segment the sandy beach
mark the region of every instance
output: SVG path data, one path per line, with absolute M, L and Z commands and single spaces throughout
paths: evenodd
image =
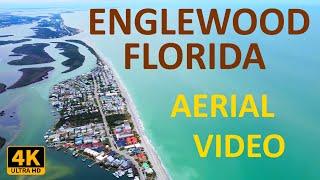
M 157 179 L 164 180 L 166 180 L 171 179 L 166 169 L 160 159 L 155 149 L 146 135 L 144 131 L 144 127 L 142 123 L 141 119 L 133 101 L 128 92 L 121 81 L 120 77 L 108 59 L 100 55 L 103 54 L 95 47 L 93 43 L 88 40 L 86 40 L 82 39 L 82 40 L 93 48 L 96 52 L 99 57 L 102 61 L 106 65 L 111 68 L 114 74 L 116 80 L 122 93 L 122 94 L 126 100 L 128 106 L 128 110 L 131 115 L 133 123 L 137 132 L 140 136 L 141 140 L 141 143 L 144 148 L 147 155 L 157 175 Z

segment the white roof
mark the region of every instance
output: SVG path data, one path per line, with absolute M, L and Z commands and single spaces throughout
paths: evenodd
M 144 171 L 148 174 L 152 174 L 153 173 L 153 169 L 149 168 Z
M 91 149 L 87 148 L 85 148 L 84 152 L 89 154 L 95 157 L 99 155 L 100 153 L 97 152 Z
M 114 160 L 115 159 L 111 156 L 108 156 L 107 158 L 108 162 L 113 162 Z
M 102 152 L 100 155 L 95 158 L 99 161 L 103 161 L 107 158 L 107 154 L 105 157 L 103 154 Z

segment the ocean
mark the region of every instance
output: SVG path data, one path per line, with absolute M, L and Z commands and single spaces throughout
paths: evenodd
M 209 35 L 205 36 L 199 34 L 192 36 L 142 36 L 135 32 L 129 36 L 117 35 L 95 36 L 90 38 L 101 53 L 110 60 L 134 101 L 143 123 L 147 135 L 151 140 L 164 165 L 173 179 L 223 179 L 227 180 L 240 179 L 320 179 L 320 174 L 317 166 L 320 162 L 319 149 L 320 126 L 318 118 L 320 96 L 319 69 L 320 63 L 318 50 L 320 19 L 317 6 L 299 6 L 309 13 L 311 20 L 309 31 L 305 35 L 295 36 L 287 35 L 285 31 L 278 36 L 268 36 L 259 31 L 250 36 L 241 36 L 234 34 L 229 28 L 226 36 Z M 246 70 L 239 69 L 231 70 L 201 70 L 197 68 L 187 71 L 184 65 L 176 71 L 161 70 L 144 70 L 141 61 L 133 64 L 131 71 L 124 68 L 124 44 L 129 42 L 150 43 L 150 58 L 153 62 L 157 62 L 157 51 L 162 44 L 170 42 L 177 42 L 183 47 L 190 42 L 195 42 L 207 45 L 211 43 L 233 42 L 241 47 L 245 53 L 249 44 L 255 42 L 259 44 L 266 66 L 266 70 L 261 70 L 254 66 Z M 54 121 L 48 101 L 48 91 L 53 84 L 68 78 L 88 71 L 95 66 L 93 61 L 84 61 L 88 64 L 67 75 L 62 75 L 60 69 L 56 69 L 48 80 L 22 88 L 8 91 L 0 96 L 0 108 L 12 103 L 12 108 L 17 114 L 18 127 L 13 126 L 13 130 L 20 129 L 12 144 L 43 144 L 43 135 L 47 129 L 51 127 Z M 172 119 L 170 115 L 175 98 L 180 93 L 184 93 L 191 103 L 193 94 L 203 93 L 210 94 L 221 93 L 228 96 L 234 93 L 243 96 L 247 93 L 251 93 L 257 96 L 263 93 L 268 94 L 270 110 L 276 112 L 276 119 L 256 119 L 248 117 L 240 120 L 219 118 L 203 119 L 186 118 L 182 116 Z M 213 148 L 206 159 L 199 158 L 192 136 L 197 133 L 204 142 L 209 133 L 218 134 L 237 134 L 245 137 L 249 134 L 260 134 L 264 136 L 270 134 L 279 134 L 283 136 L 286 142 L 286 148 L 283 156 L 277 159 L 271 159 L 264 156 L 258 159 L 247 158 L 245 154 L 239 158 L 215 158 Z M 107 179 L 115 178 L 99 168 L 89 168 L 81 162 L 71 157 L 67 157 L 61 152 L 47 152 L 48 165 L 46 178 L 76 178 L 103 177 Z M 78 11 L 62 15 L 67 25 L 81 29 L 88 33 L 88 11 Z M 282 4 L 279 8 L 284 11 L 297 6 Z M 5 172 L 5 159 L 1 158 L 0 172 Z M 1 129 L 1 133 L 5 131 L 8 139 L 13 131 L 8 129 Z M 170 16 L 170 24 L 176 24 L 175 16 Z M 198 5 L 192 8 L 210 9 L 210 7 Z M 258 6 L 254 8 L 259 12 L 267 7 Z M 176 7 L 168 7 L 171 13 L 176 13 Z M 247 5 L 237 5 L 230 8 L 251 7 Z M 230 7 L 230 5 L 218 5 L 221 9 Z M 9 71 L 0 65 L 0 72 Z M 174 57 L 173 53 L 168 53 L 166 57 Z M 1 150 L 1 157 L 5 157 L 5 151 Z M 2 173 L 0 179 L 9 178 Z M 275 22 L 271 17 L 270 22 Z

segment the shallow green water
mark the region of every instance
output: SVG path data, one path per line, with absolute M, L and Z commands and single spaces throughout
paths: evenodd
M 131 36 L 108 36 L 92 37 L 92 39 L 103 54 L 110 59 L 135 102 L 144 124 L 145 129 L 165 165 L 173 179 L 283 179 L 319 179 L 320 175 L 318 166 L 320 162 L 319 149 L 320 126 L 318 118 L 320 96 L 318 94 L 320 90 L 319 76 L 320 56 L 317 45 L 320 39 L 318 30 L 320 26 L 319 19 L 318 7 L 304 7 L 310 14 L 312 23 L 308 32 L 302 36 L 289 36 L 284 33 L 278 36 L 272 37 L 266 36 L 258 32 L 249 37 L 240 37 L 231 33 L 227 37 L 205 36 L 160 36 L 146 37 L 135 34 Z M 162 43 L 171 42 L 177 42 L 182 45 L 196 41 L 205 45 L 211 42 L 233 42 L 240 45 L 244 52 L 250 42 L 258 42 L 268 69 L 261 71 L 254 67 L 248 71 L 238 70 L 225 71 L 217 70 L 185 70 L 184 66 L 176 71 L 157 70 L 153 71 L 143 70 L 141 62 L 134 64 L 132 70 L 124 70 L 124 42 L 150 42 L 151 47 L 151 60 L 157 60 L 157 50 Z M 252 93 L 257 96 L 263 93 L 268 93 L 270 109 L 276 113 L 276 118 L 272 120 L 247 118 L 240 120 L 220 119 L 187 119 L 181 116 L 175 119 L 170 119 L 170 113 L 175 97 L 179 93 L 185 93 L 190 101 L 194 93 L 222 93 L 228 95 L 235 93 L 241 95 Z M 264 157 L 257 159 L 250 159 L 244 156 L 236 159 L 215 158 L 212 148 L 207 159 L 199 159 L 192 137 L 193 133 L 197 133 L 204 139 L 210 133 L 247 135 L 252 134 L 260 134 L 265 135 L 275 133 L 282 135 L 286 141 L 286 150 L 283 156 L 277 159 L 271 159 Z M 7 92 L 4 96 L 0 95 L 0 106 L 19 95 L 23 96 L 17 112 L 21 120 L 22 130 L 14 144 L 41 144 L 43 132 L 50 126 L 53 119 L 50 115 L 50 111 L 47 100 L 48 89 L 53 84 L 67 78 L 59 75 L 54 79 L 34 85 L 34 88 L 29 87 Z M 55 164 L 47 174 L 56 177 L 67 177 L 72 178 L 104 175 L 95 168 L 89 169 L 82 164 L 53 152 L 48 154 L 49 163 Z M 68 23 L 76 26 L 88 27 L 87 22 L 79 20 L 88 17 L 86 13 L 64 15 Z M 93 65 L 82 68 L 73 75 L 80 74 L 89 70 Z M 291 7 L 283 5 L 282 10 Z M 5 162 L 1 158 L 1 168 Z M 171 24 L 175 24 L 175 20 L 171 19 Z M 113 177 L 105 175 L 107 180 Z
M 164 37 L 158 36 L 147 37 L 138 35 L 132 35 L 127 37 L 119 36 L 108 36 L 95 38 L 98 45 L 105 55 L 111 59 L 130 92 L 136 104 L 144 123 L 145 128 L 165 165 L 174 179 L 320 179 L 320 174 L 318 168 L 320 161 L 319 150 L 320 125 L 318 119 L 320 97 L 318 93 L 320 89 L 319 72 L 320 59 L 317 45 L 320 39 L 318 29 L 319 25 L 319 14 L 315 8 L 305 7 L 311 15 L 311 25 L 307 34 L 300 36 L 289 36 L 284 33 L 278 36 L 270 37 L 263 35 L 259 31 L 250 37 L 240 37 L 231 33 L 227 37 L 205 36 L 168 36 Z M 162 70 L 150 71 L 142 69 L 142 60 L 132 65 L 132 70 L 124 70 L 124 42 L 149 42 L 151 47 L 150 59 L 156 62 L 159 47 L 162 43 L 175 42 L 184 45 L 189 42 L 198 42 L 207 45 L 211 42 L 219 43 L 224 42 L 232 42 L 240 45 L 245 53 L 250 42 L 255 42 L 259 43 L 267 68 L 263 72 L 254 67 L 248 71 L 238 70 L 225 71 L 217 70 L 185 70 L 185 66 L 178 70 L 172 72 Z M 277 114 L 274 120 L 262 119 L 244 118 L 241 120 L 234 120 L 218 118 L 214 119 L 188 119 L 181 116 L 175 119 L 169 118 L 175 97 L 179 92 L 188 95 L 188 100 L 192 101 L 192 95 L 196 93 L 222 93 L 228 96 L 233 93 L 242 96 L 247 93 L 252 93 L 257 96 L 263 93 L 267 93 L 269 98 L 269 108 Z M 209 133 L 218 134 L 238 134 L 245 137 L 249 134 L 259 134 L 263 136 L 275 133 L 283 136 L 286 142 L 286 149 L 284 155 L 277 159 L 269 159 L 264 156 L 259 159 L 251 159 L 244 156 L 234 159 L 221 158 L 217 159 L 214 155 L 214 149 L 210 149 L 208 158 L 204 159 L 199 158 L 192 137 L 193 133 L 198 133 L 204 142 Z M 282 10 L 291 6 L 282 6 Z M 172 20 L 172 25 L 177 23 Z

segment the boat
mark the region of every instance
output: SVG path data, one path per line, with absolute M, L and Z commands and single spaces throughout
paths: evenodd
M 90 168 L 97 163 L 93 162 L 93 163 L 88 165 L 89 169 Z
M 118 172 L 117 170 L 115 173 L 112 174 L 117 178 L 119 178 Z
M 120 170 L 118 172 L 119 177 L 123 177 L 121 176 L 125 175 L 125 172 Z
M 83 158 L 82 161 L 84 162 L 88 159 L 85 158 Z
M 54 146 L 50 144 L 48 144 L 47 147 L 49 148 L 53 148 Z

